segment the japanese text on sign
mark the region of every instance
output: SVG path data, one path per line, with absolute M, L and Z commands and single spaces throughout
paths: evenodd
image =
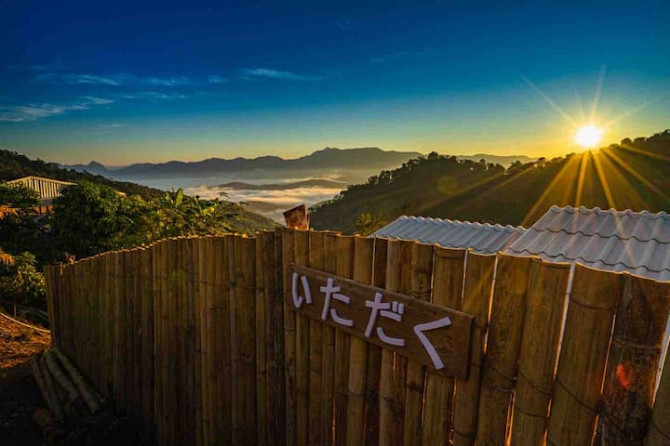
M 369 286 L 359 284 L 350 280 L 308 268 L 292 265 L 290 270 L 291 292 L 287 299 L 290 308 L 312 319 L 316 319 L 380 346 L 384 347 L 425 365 L 442 375 L 467 378 L 472 324 L 472 316 L 400 294 Z

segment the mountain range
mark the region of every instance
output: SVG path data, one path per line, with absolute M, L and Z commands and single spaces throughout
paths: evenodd
M 62 167 L 114 178 L 146 178 L 183 177 L 196 177 L 204 175 L 231 174 L 247 173 L 257 171 L 282 173 L 287 171 L 306 172 L 329 170 L 363 170 L 372 174 L 380 170 L 397 167 L 407 160 L 421 156 L 421 153 L 413 151 L 387 151 L 374 147 L 341 149 L 328 147 L 297 159 L 286 159 L 276 156 L 263 156 L 255 158 L 244 158 L 240 157 L 231 159 L 211 158 L 196 162 L 172 161 L 161 163 L 139 163 L 117 168 L 107 167 L 93 160 L 88 164 L 65 165 Z M 464 156 L 462 158 L 477 160 L 484 159 L 489 163 L 508 165 L 515 161 L 526 162 L 533 160 L 526 156 L 501 156 L 481 154 Z M 314 176 L 310 174 L 302 177 Z

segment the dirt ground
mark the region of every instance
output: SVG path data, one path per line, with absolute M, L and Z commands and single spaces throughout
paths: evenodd
M 10 321 L 0 315 L 0 443 L 5 446 L 15 445 L 28 446 L 45 444 L 41 433 L 32 416 L 35 409 L 45 405 L 30 372 L 29 361 L 32 356 L 46 348 L 50 342 L 50 335 L 33 330 Z

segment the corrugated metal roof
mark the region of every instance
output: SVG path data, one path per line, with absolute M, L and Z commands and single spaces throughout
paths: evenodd
M 398 239 L 415 240 L 425 243 L 435 243 L 446 247 L 457 248 L 472 248 L 475 252 L 490 254 L 503 249 L 521 236 L 525 228 L 519 227 L 473 223 L 465 221 L 407 216 L 402 216 L 372 234 L 377 236 Z
M 519 238 L 507 248 L 504 252 L 521 255 L 538 255 L 546 260 L 566 262 L 579 262 L 595 268 L 613 271 L 627 271 L 634 274 L 658 280 L 670 281 L 670 214 L 663 212 L 657 213 L 609 210 L 554 206 Z

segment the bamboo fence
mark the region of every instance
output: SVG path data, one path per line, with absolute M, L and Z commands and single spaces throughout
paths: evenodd
M 570 265 L 502 254 L 490 256 L 407 241 L 344 236 L 335 233 L 281 229 L 255 235 L 168 239 L 145 247 L 102 254 L 70 264 L 52 265 L 45 270 L 54 346 L 72 361 L 73 365 L 117 410 L 154 428 L 157 445 L 321 445 L 342 444 L 567 445 L 602 444 L 641 445 L 670 444 L 670 359 L 659 373 L 664 332 L 670 309 L 670 285 L 625 274 L 598 271 L 576 264 L 572 279 Z M 291 309 L 291 262 L 474 315 L 468 379 L 444 377 L 428 367 Z

